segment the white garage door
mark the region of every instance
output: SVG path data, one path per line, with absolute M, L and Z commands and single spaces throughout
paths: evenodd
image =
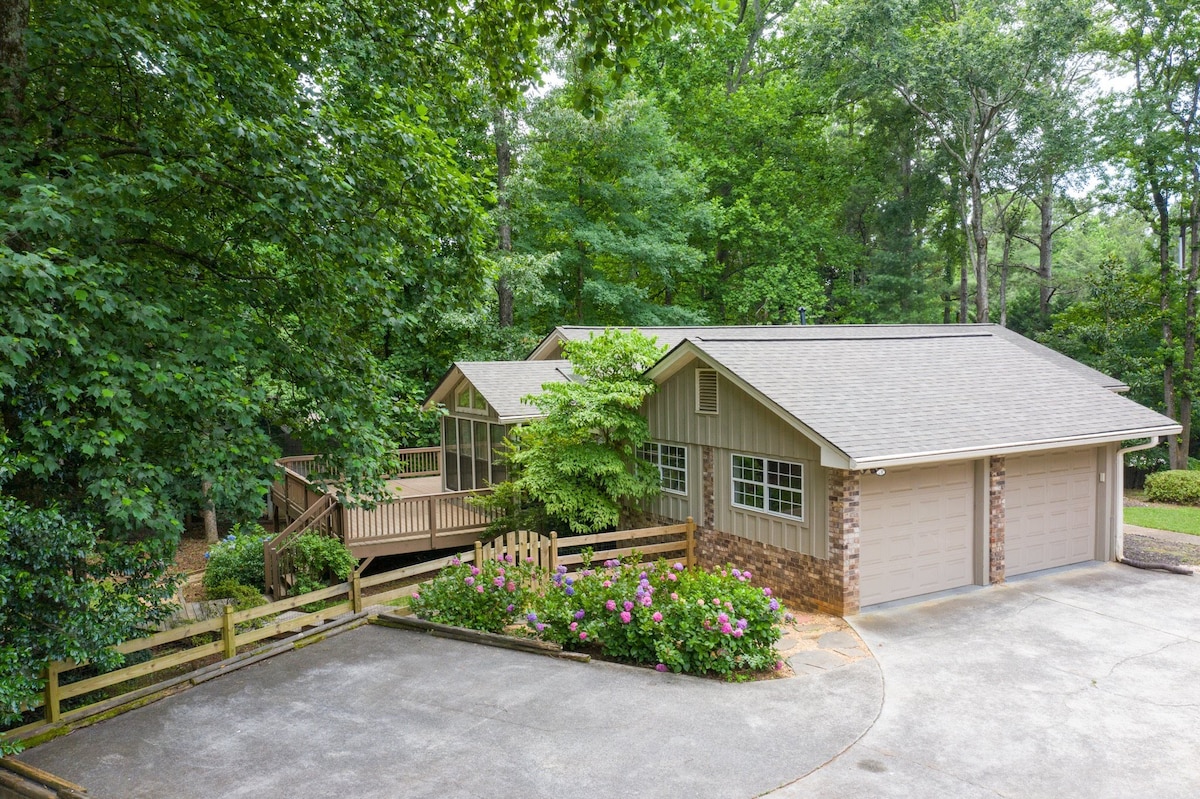
M 1049 452 L 1006 459 L 1005 505 L 1005 572 L 1010 576 L 1094 559 L 1096 540 L 1097 457 L 1094 449 Z
M 860 605 L 864 606 L 963 586 L 974 582 L 974 467 L 970 461 L 927 467 L 889 471 L 882 477 L 867 473 L 862 476 L 860 510 Z

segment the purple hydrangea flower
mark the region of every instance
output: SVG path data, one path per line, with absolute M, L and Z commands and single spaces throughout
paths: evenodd
M 540 622 L 535 625 L 536 632 L 540 632 L 544 631 L 546 625 Z
M 493 580 L 493 584 L 497 587 L 502 587 L 505 582 L 504 577 L 498 576 Z
M 740 579 L 742 575 L 741 571 L 739 569 L 735 568 L 732 571 L 732 575 L 736 578 Z
M 564 565 L 559 565 L 556 570 L 558 574 L 565 574 L 567 571 L 567 567 Z
M 722 634 L 733 634 L 733 629 L 731 625 L 726 623 L 720 627 Z
M 673 566 L 673 568 L 677 571 L 683 571 L 684 567 L 682 563 L 680 562 L 676 562 Z
M 777 611 L 780 606 L 778 600 L 771 598 L 769 605 L 769 609 L 772 611 Z
M 511 613 L 515 610 L 515 606 L 511 603 L 506 606 L 506 612 Z
M 463 579 L 466 585 L 470 586 L 474 585 L 475 581 L 474 577 L 470 576 Z
M 741 638 L 744 634 L 743 629 L 739 628 L 735 628 L 732 632 L 733 637 L 737 638 Z
M 668 573 L 666 578 L 670 581 L 676 581 L 677 579 L 676 574 L 674 573 Z
M 625 611 L 631 611 L 635 605 L 632 601 L 626 600 L 623 605 Z
M 772 595 L 772 590 L 768 587 L 764 587 L 762 590 L 763 595 L 767 597 L 771 597 Z
M 640 604 L 645 607 L 650 607 L 652 603 L 652 599 L 650 595 L 645 595 L 639 598 Z
M 475 590 L 479 593 L 484 593 L 485 589 L 486 588 L 482 585 L 478 585 Z
M 616 611 L 616 602 L 612 599 L 608 599 L 605 605 L 607 611 Z
M 584 609 L 580 609 L 574 612 L 574 618 L 577 620 L 582 620 L 586 615 Z
M 531 623 L 537 622 L 538 616 L 533 612 L 529 612 L 526 617 L 527 621 Z
M 568 585 L 564 589 L 567 596 L 575 596 L 575 589 Z
M 718 614 L 717 619 L 718 623 L 724 624 L 728 623 L 729 619 L 728 615 L 723 612 Z
M 658 663 L 655 667 L 656 671 L 660 672 L 664 672 L 668 671 L 668 667 L 662 663 Z
M 476 576 L 480 574 L 480 570 L 478 567 L 472 566 L 471 565 L 470 570 L 471 575 Z
M 456 556 L 451 558 L 451 564 L 456 566 L 461 564 L 461 563 L 460 559 Z
M 748 624 L 747 619 L 743 618 L 737 620 L 736 624 L 737 628 L 744 630 Z
M 619 618 L 622 624 L 626 624 L 630 623 L 632 618 L 630 612 L 626 611 L 622 611 Z

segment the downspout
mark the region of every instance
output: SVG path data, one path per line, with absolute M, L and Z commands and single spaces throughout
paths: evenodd
M 1160 443 L 1162 437 L 1157 434 L 1144 443 L 1120 449 L 1117 452 L 1116 465 L 1117 469 L 1116 484 L 1116 511 L 1115 516 L 1116 524 L 1115 561 L 1124 558 L 1123 542 L 1124 544 L 1123 527 L 1124 473 L 1124 457 L 1127 453 L 1145 450 L 1152 448 Z

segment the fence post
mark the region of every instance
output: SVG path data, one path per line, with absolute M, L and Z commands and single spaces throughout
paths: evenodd
M 430 535 L 430 549 L 436 549 L 437 517 L 437 501 L 436 497 L 430 497 L 428 501 L 429 514 L 428 512 Z
M 693 517 L 689 516 L 686 521 L 686 566 L 690 568 L 695 565 L 696 561 L 695 556 L 695 525 Z
M 235 629 L 233 621 L 233 608 L 231 603 L 224 606 L 224 613 L 222 621 L 222 639 L 224 647 L 224 658 L 227 659 L 233 658 L 236 654 L 236 644 Z
M 50 661 L 44 669 L 45 681 L 44 702 L 45 720 L 50 723 L 58 722 L 60 714 L 60 706 L 58 674 L 61 669 L 62 663 L 55 661 Z
M 475 540 L 474 545 L 474 558 L 473 563 L 475 567 L 482 568 L 483 559 L 481 542 Z
M 354 613 L 361 613 L 363 606 L 361 588 L 361 578 L 357 573 L 353 573 L 350 583 L 352 608 Z
M 556 531 L 551 531 L 550 535 L 549 558 L 549 571 L 552 572 L 556 571 L 558 558 L 558 537 Z

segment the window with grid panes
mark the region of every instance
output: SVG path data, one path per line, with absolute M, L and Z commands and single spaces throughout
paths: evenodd
M 648 442 L 640 447 L 638 453 L 640 458 L 656 466 L 660 475 L 660 484 L 663 490 L 672 493 L 687 494 L 686 471 L 686 447 L 652 442 Z
M 731 461 L 732 471 L 732 504 L 738 507 L 764 511 L 803 520 L 803 464 L 751 456 L 734 454 Z

